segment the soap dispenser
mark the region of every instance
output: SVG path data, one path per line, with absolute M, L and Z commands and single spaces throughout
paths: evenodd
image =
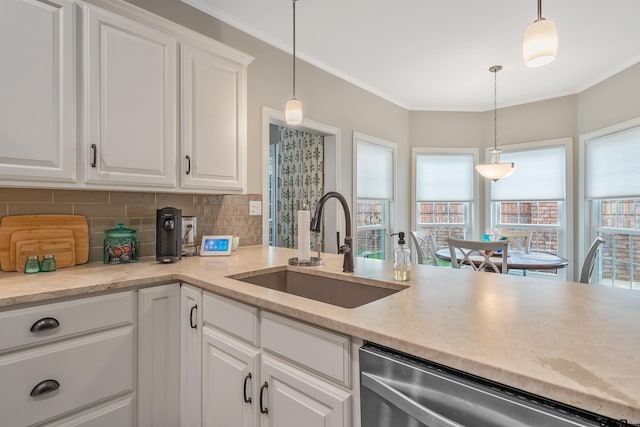
M 404 232 L 400 232 L 391 235 L 398 235 L 398 245 L 394 251 L 394 262 L 393 266 L 394 270 L 394 280 L 401 281 L 405 281 L 410 280 L 411 264 L 411 258 L 410 249 L 406 245 Z

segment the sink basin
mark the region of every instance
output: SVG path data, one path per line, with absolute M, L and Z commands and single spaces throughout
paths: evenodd
M 393 294 L 407 288 L 409 286 L 383 282 L 373 282 L 368 279 L 366 283 L 322 276 L 284 269 L 280 270 L 255 271 L 228 276 L 230 278 L 275 290 L 346 308 L 355 308 Z

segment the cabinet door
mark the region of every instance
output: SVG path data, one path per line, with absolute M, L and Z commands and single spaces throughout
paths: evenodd
M 203 425 L 209 427 L 253 427 L 258 425 L 257 407 L 258 403 L 257 389 L 259 376 L 258 370 L 259 362 L 259 350 L 240 341 L 206 326 L 203 332 L 203 358 L 202 417 Z
M 346 427 L 350 426 L 350 393 L 266 354 L 263 354 L 261 368 L 262 376 L 261 387 L 262 399 L 258 404 L 262 413 L 263 426 L 270 427 L 292 427 L 307 426 Z
M 183 44 L 181 48 L 181 127 L 182 133 L 181 186 L 185 188 L 208 189 L 229 192 L 243 192 L 246 187 L 246 65 L 223 57 L 213 52 Z
M 149 185 L 170 188 L 175 186 L 176 115 L 177 43 L 174 38 L 158 30 L 89 5 L 85 5 L 85 91 L 86 101 L 84 166 L 88 183 L 123 186 Z
M 143 289 L 139 290 L 138 313 L 139 319 L 138 340 L 138 426 L 170 427 L 179 425 L 180 394 L 179 374 L 180 310 L 180 288 L 178 283 Z
M 201 390 L 202 381 L 201 377 L 202 319 L 202 290 L 183 284 L 181 288 L 180 358 L 180 427 L 199 427 L 201 423 L 201 401 L 202 397 Z
M 74 128 L 75 120 L 75 58 L 74 3 L 69 0 L 1 0 L 0 5 L 0 56 L 2 60 L 2 77 L 0 81 L 0 139 L 0 182 L 22 181 L 41 182 L 45 185 L 51 182 L 72 183 L 76 180 L 75 169 L 76 135 Z

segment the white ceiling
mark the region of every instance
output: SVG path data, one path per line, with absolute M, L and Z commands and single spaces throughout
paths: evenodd
M 298 0 L 296 6 L 296 48 L 298 57 L 409 110 L 485 111 L 493 108 L 493 74 L 488 71 L 490 66 L 500 64 L 505 68 L 497 75 L 499 108 L 577 93 L 640 61 L 640 0 L 543 0 L 542 16 L 555 22 L 559 36 L 558 55 L 553 63 L 539 68 L 528 68 L 523 63 L 521 45 L 524 32 L 537 16 L 537 0 Z M 290 53 L 292 49 L 292 6 L 290 0 L 182 0 L 262 40 Z

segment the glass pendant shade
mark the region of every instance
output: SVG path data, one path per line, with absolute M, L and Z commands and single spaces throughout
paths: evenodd
M 489 164 L 480 164 L 475 166 L 476 171 L 485 178 L 495 181 L 502 179 L 509 176 L 517 169 L 513 162 L 505 163 L 500 163 L 500 154 L 501 150 L 494 150 L 496 149 L 490 151 L 493 159 L 493 162 Z
M 530 67 L 536 67 L 548 64 L 553 61 L 557 53 L 558 45 L 558 36 L 556 27 L 553 21 L 542 19 L 536 21 L 527 28 L 523 42 L 523 57 L 526 65 Z
M 300 101 L 294 98 L 292 98 L 287 102 L 285 110 L 285 117 L 287 125 L 301 125 L 303 118 L 303 114 L 302 105 Z

